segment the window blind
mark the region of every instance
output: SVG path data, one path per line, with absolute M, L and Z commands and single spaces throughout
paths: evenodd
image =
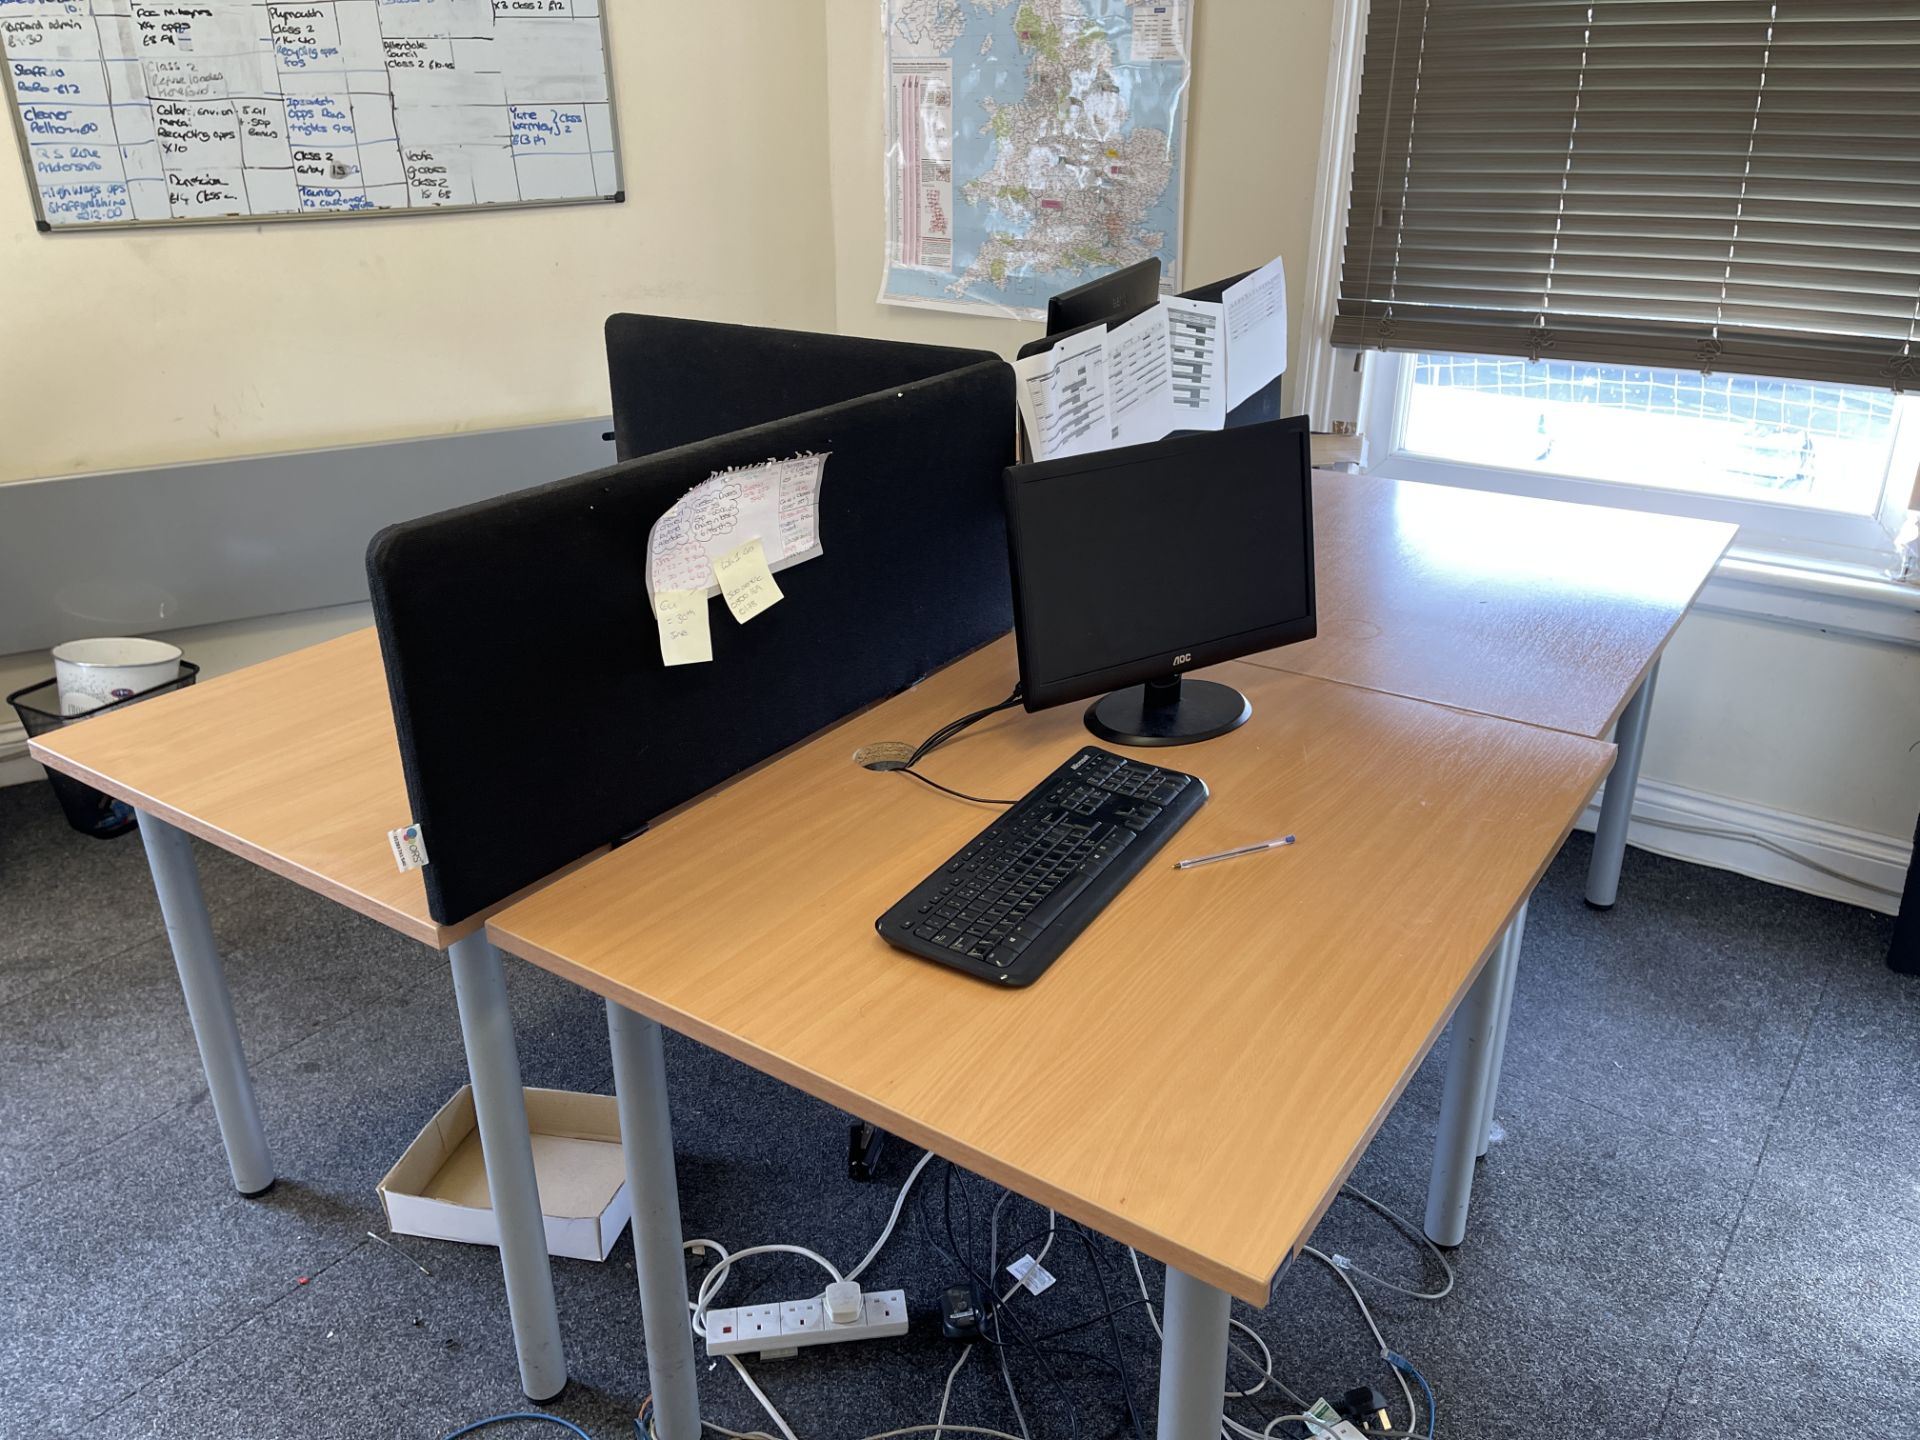
M 1353 179 L 1333 341 L 1340 346 L 1517 354 L 1920 389 L 1920 0 L 1372 0 L 1362 72 Z

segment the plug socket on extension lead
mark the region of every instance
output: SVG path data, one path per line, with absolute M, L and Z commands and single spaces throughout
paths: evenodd
M 827 1323 L 821 1298 L 816 1296 L 800 1300 L 784 1302 L 780 1307 L 780 1335 L 793 1336 L 823 1329 Z

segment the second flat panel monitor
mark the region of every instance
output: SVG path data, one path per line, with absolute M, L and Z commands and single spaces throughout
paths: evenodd
M 1149 258 L 1050 297 L 1047 308 L 1047 336 L 1056 336 L 1095 323 L 1118 324 L 1153 305 L 1159 297 L 1161 266 L 1159 258 Z

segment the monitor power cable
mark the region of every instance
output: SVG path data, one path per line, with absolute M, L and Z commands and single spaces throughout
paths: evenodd
M 876 760 L 868 763 L 867 768 L 884 772 L 891 771 L 906 774 L 936 790 L 969 803 L 1010 808 L 1015 800 L 977 796 L 948 786 L 915 768 L 929 753 L 950 741 L 975 723 L 1021 703 L 1024 690 L 1017 684 L 1004 701 L 959 717 L 940 726 L 914 748 L 905 760 Z
M 981 720 L 1021 703 L 1023 698 L 1023 688 L 1017 684 L 1007 698 L 996 704 L 970 713 L 939 727 L 917 746 L 906 762 L 908 768 L 916 764 L 929 753 L 950 741 L 963 731 Z

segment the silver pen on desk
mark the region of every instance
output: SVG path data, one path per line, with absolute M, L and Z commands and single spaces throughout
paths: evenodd
M 1177 861 L 1173 868 L 1183 870 L 1269 850 L 1293 845 L 1296 841 L 1296 835 L 1288 834 L 1281 837 L 1213 854 Z

